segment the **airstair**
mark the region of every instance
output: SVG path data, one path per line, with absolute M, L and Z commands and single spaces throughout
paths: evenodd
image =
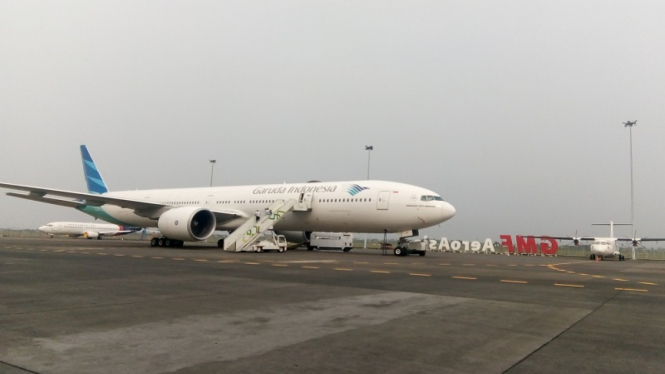
M 258 220 L 254 217 L 249 218 L 246 222 L 231 233 L 224 240 L 223 250 L 239 252 L 253 243 L 259 238 L 261 234 L 268 230 L 271 230 L 275 224 L 284 218 L 285 214 L 293 210 L 297 210 L 298 200 L 292 199 L 287 201 L 279 200 L 275 201 L 269 208 L 272 214 L 266 215 L 260 211 L 261 216 Z

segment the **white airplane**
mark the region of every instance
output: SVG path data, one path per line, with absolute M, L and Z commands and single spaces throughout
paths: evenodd
M 618 258 L 619 261 L 625 261 L 625 256 L 620 253 L 617 242 L 622 241 L 630 241 L 633 247 L 637 247 L 641 241 L 665 241 L 665 238 L 618 238 L 614 236 L 614 226 L 623 225 L 632 226 L 631 224 L 619 223 L 613 223 L 611 220 L 610 223 L 591 224 L 594 225 L 599 225 L 610 226 L 610 237 L 553 237 L 554 239 L 565 240 L 572 240 L 575 246 L 579 246 L 581 241 L 593 241 L 590 247 L 590 260 L 603 260 L 604 258 L 613 257 Z
M 46 233 L 51 237 L 58 236 L 80 237 L 81 236 L 88 239 L 96 239 L 100 240 L 103 236 L 115 236 L 128 234 L 142 230 L 142 228 L 136 227 L 128 227 L 111 224 L 90 223 L 76 222 L 52 222 L 40 227 L 39 230 Z
M 216 187 L 144 190 L 109 192 L 86 147 L 82 145 L 81 150 L 85 175 L 89 193 L 85 193 L 0 182 L 0 187 L 28 193 L 8 192 L 9 196 L 75 208 L 96 218 L 120 225 L 143 227 L 158 227 L 163 237 L 151 241 L 151 245 L 182 246 L 184 241 L 204 241 L 219 229 L 232 233 L 224 240 L 218 241 L 218 246 L 228 250 L 251 244 L 260 233 L 272 228 L 292 242 L 306 243 L 312 231 L 337 232 L 398 233 L 403 238 L 418 235 L 418 230 L 436 225 L 452 218 L 457 210 L 431 190 L 402 183 L 372 180 Z M 268 216 L 263 211 L 271 211 Z

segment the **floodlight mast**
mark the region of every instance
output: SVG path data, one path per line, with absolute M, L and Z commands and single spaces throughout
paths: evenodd
M 630 222 L 632 227 L 634 228 L 634 195 L 633 188 L 634 184 L 633 179 L 633 162 L 632 139 L 632 127 L 636 125 L 637 120 L 633 121 L 627 121 L 623 123 L 625 127 L 629 127 L 630 147 L 630 166 L 631 188 L 631 220 Z M 636 261 L 635 246 L 631 246 L 632 248 L 632 259 Z
M 373 147 L 372 145 L 368 146 L 366 144 L 365 149 L 368 152 L 367 174 L 367 180 L 369 180 L 370 176 L 370 156 L 372 149 L 373 151 Z M 365 250 L 367 247 L 367 234 L 365 234 L 364 245 Z
M 210 183 L 210 187 L 212 187 L 213 176 L 214 166 L 217 160 L 211 159 L 209 161 L 211 165 L 211 170 Z
M 369 180 L 370 176 L 370 159 L 371 151 L 373 150 L 373 146 L 369 145 L 371 146 L 365 146 L 365 150 L 369 151 L 368 152 L 368 156 L 367 173 L 367 180 Z

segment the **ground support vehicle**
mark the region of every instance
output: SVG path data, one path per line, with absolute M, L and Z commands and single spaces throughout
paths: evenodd
M 411 254 L 417 254 L 420 256 L 426 256 L 426 250 L 428 239 L 418 241 L 402 241 L 394 248 L 393 252 L 395 256 L 407 256 Z
M 277 251 L 281 253 L 286 251 L 288 244 L 284 235 L 274 235 L 270 236 L 266 236 L 255 243 L 248 248 L 249 251 L 257 252 L 272 251 Z
M 334 249 L 343 250 L 344 252 L 348 252 L 353 249 L 353 234 L 348 232 L 313 232 L 310 237 L 310 241 L 308 245 L 308 250 L 319 249 Z

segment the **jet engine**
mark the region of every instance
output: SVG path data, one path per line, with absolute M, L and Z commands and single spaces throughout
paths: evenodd
M 99 234 L 97 232 L 91 231 L 86 231 L 83 236 L 85 237 L 83 238 L 92 239 L 99 238 Z
M 212 235 L 216 227 L 216 219 L 213 213 L 206 209 L 199 207 L 179 207 L 167 211 L 160 216 L 158 222 L 158 227 L 162 235 L 170 239 L 186 241 L 203 241 Z
M 279 232 L 275 232 L 276 235 L 282 235 L 286 238 L 287 242 L 299 244 L 309 243 L 311 236 L 311 232 L 295 231 L 281 231 Z

